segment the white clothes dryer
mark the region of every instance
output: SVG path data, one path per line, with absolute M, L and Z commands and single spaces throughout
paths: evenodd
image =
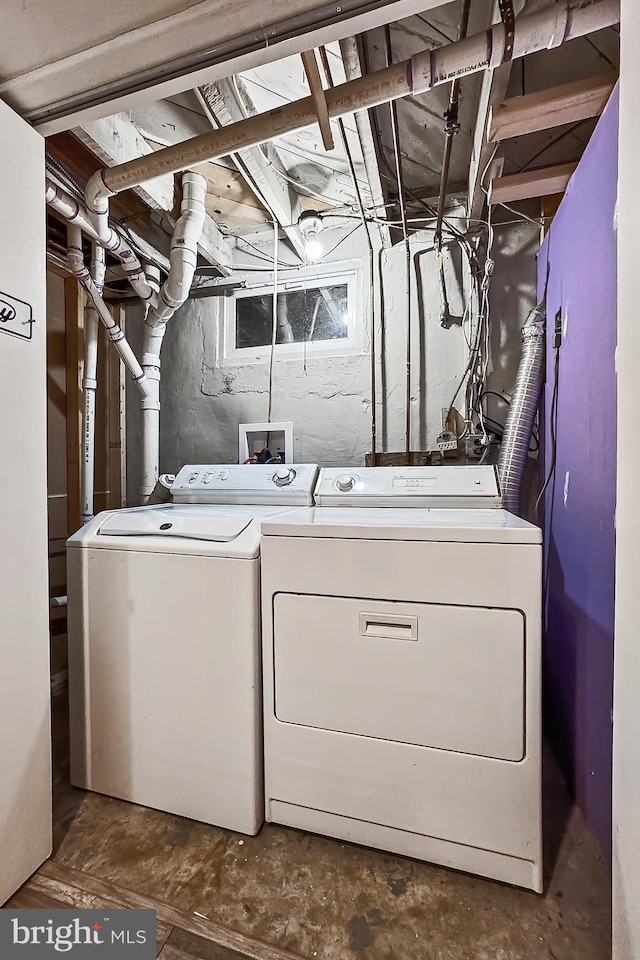
M 322 470 L 316 491 L 317 506 L 265 521 L 262 528 L 263 667 L 266 819 L 540 890 L 542 886 L 541 776 L 541 530 L 502 509 L 493 467 L 435 467 Z
M 248 834 L 255 834 L 264 820 L 260 649 L 260 523 L 265 519 L 311 501 L 318 468 L 314 465 L 187 466 L 179 471 L 172 488 L 175 503 L 101 513 L 68 540 L 69 666 L 71 780 L 76 786 Z

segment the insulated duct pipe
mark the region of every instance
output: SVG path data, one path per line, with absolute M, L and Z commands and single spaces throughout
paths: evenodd
M 154 293 L 152 287 L 147 283 L 141 263 L 127 242 L 111 226 L 106 240 L 102 242 L 94 225 L 90 214 L 85 206 L 47 177 L 45 202 L 69 223 L 79 227 L 92 241 L 99 241 L 104 248 L 122 263 L 126 276 L 134 290 L 143 301 L 152 301 Z
M 171 242 L 169 274 L 157 297 L 157 304 L 150 307 L 144 324 L 142 366 L 150 388 L 141 400 L 142 458 L 141 500 L 144 504 L 152 494 L 157 485 L 159 470 L 160 359 L 162 344 L 168 321 L 188 297 L 197 264 L 197 246 L 201 236 L 205 218 L 205 198 L 207 191 L 207 182 L 204 177 L 192 172 L 186 172 L 182 178 L 182 196 L 181 211 Z
M 522 482 L 544 377 L 545 351 L 545 309 L 539 306 L 532 311 L 522 329 L 522 353 L 501 446 L 498 469 L 504 509 L 519 515 Z
M 83 452 L 81 468 L 82 506 L 82 524 L 86 523 L 93 518 L 94 496 L 95 428 L 95 412 L 96 402 L 99 317 L 94 304 L 90 302 L 86 309 L 84 366 L 84 373 L 82 385 L 84 401 L 83 406 Z M 94 241 L 92 245 L 91 277 L 99 294 L 102 294 L 106 269 L 106 256 L 104 248 Z
M 88 295 L 96 310 L 99 318 L 107 330 L 108 335 L 144 397 L 151 394 L 151 390 L 148 380 L 133 351 L 119 326 L 115 321 L 99 292 L 84 262 L 82 247 L 82 236 L 80 227 L 76 225 L 68 225 L 67 260 L 71 271 Z
M 247 147 L 261 144 L 317 122 L 313 98 L 307 97 L 183 142 L 116 166 L 100 170 L 90 178 L 86 190 L 86 200 L 99 236 L 105 235 L 108 221 L 108 197 L 165 173 L 175 173 L 197 164 L 224 156 Z M 496 67 L 505 61 L 505 26 L 500 22 L 481 33 L 435 49 L 421 52 L 407 60 L 324 91 L 330 118 L 335 118 L 406 96 L 419 94 L 460 77 Z M 564 0 L 535 13 L 518 17 L 515 24 L 512 59 L 542 50 L 556 47 L 567 41 L 618 23 L 620 18 L 620 0 Z

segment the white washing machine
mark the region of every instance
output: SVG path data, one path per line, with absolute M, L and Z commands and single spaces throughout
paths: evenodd
M 263 671 L 266 819 L 280 823 L 430 861 L 541 891 L 542 887 L 541 776 L 541 530 L 502 509 L 493 467 L 323 469 L 316 490 L 316 506 L 266 521 L 262 529 Z
M 184 467 L 173 484 L 174 503 L 101 513 L 68 541 L 69 677 L 72 783 L 84 788 L 248 834 L 255 834 L 264 820 L 260 654 L 260 524 L 265 517 L 288 512 L 293 507 L 311 503 L 318 469 L 315 465 L 277 466 L 189 466 Z

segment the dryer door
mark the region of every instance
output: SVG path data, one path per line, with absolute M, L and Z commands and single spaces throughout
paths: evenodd
M 277 594 L 274 605 L 275 710 L 278 721 L 516 762 L 524 757 L 525 618 L 519 610 L 381 601 L 304 595 Z

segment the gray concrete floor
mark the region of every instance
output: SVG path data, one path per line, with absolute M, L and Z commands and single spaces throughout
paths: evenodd
M 172 905 L 186 914 L 198 913 L 222 925 L 312 960 L 535 960 L 604 960 L 610 956 L 610 880 L 595 843 L 571 802 L 551 760 L 547 761 L 546 824 L 548 882 L 543 896 L 412 860 L 269 824 L 254 839 L 73 788 L 68 783 L 66 702 L 62 696 L 54 699 L 55 755 L 55 862 Z

